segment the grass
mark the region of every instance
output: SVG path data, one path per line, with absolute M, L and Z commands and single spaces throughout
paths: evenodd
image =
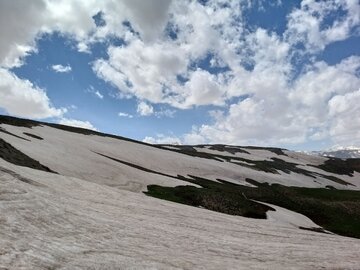
M 331 158 L 327 160 L 322 164 L 315 167 L 317 167 L 325 171 L 337 174 L 353 176 L 354 172 L 355 171 L 360 172 L 360 159 L 358 158 L 342 160 L 344 159 L 332 158 Z
M 202 188 L 191 186 L 164 187 L 156 185 L 148 185 L 148 191 L 144 194 L 158 198 L 193 206 L 200 207 L 219 212 L 232 215 L 238 215 L 251 218 L 266 219 L 266 212 L 274 209 L 266 205 L 249 200 L 241 192 L 234 192 L 234 186 L 230 184 L 223 184 L 197 177 L 189 178 L 178 176 L 178 179 L 183 180 L 200 185 Z
M 329 189 L 289 187 L 276 184 L 271 185 L 264 183 L 262 184 L 250 179 L 246 180 L 257 188 L 233 184 L 225 181 L 216 182 L 197 177 L 171 176 L 107 156 L 103 156 L 141 170 L 182 180 L 199 185 L 203 188 L 191 186 L 164 187 L 156 185 L 149 185 L 146 194 L 158 198 L 199 207 L 228 214 L 256 218 L 266 218 L 266 212 L 274 209 L 251 200 L 255 200 L 269 203 L 283 207 L 305 215 L 325 229 L 341 235 L 360 238 L 360 191 L 337 190 L 329 185 Z M 319 175 L 332 181 L 346 185 L 350 184 L 335 177 L 318 174 L 300 168 L 294 163 L 289 163 L 277 158 L 272 158 L 272 160 L 254 161 L 238 157 L 232 157 L 198 152 L 191 146 L 182 146 L 175 150 L 166 149 L 161 146 L 155 146 L 118 136 L 106 134 L 90 130 L 5 116 L 0 116 L 0 124 L 6 124 L 31 128 L 34 126 L 45 125 L 67 131 L 88 135 L 96 135 L 124 140 L 166 150 L 202 158 L 214 159 L 221 162 L 225 161 L 236 163 L 232 161 L 245 162 L 252 165 L 241 164 L 237 165 L 273 173 L 280 171 L 287 173 L 294 172 L 313 177 Z M 0 158 L 17 165 L 50 172 L 54 172 L 52 170 L 21 152 L 0 138 Z M 330 159 L 323 164 L 318 166 L 322 170 L 333 173 L 352 176 L 355 171 L 360 172 L 360 159 L 350 159 L 346 160 Z M 244 151 L 236 147 L 230 147 L 222 145 L 216 145 L 211 149 L 232 153 Z M 279 155 L 284 155 L 282 149 L 274 148 L 241 147 L 245 149 L 263 149 L 271 151 Z M 24 133 L 25 135 L 36 138 L 32 133 Z M 14 135 L 20 139 L 27 139 Z
M 289 187 L 276 184 L 270 185 L 266 183 L 262 183 L 249 179 L 246 181 L 258 187 L 251 187 L 230 183 L 225 181 L 217 182 L 197 177 L 188 178 L 179 176 L 179 179 L 202 186 L 198 188 L 191 186 L 165 187 L 156 185 L 149 185 L 146 194 L 150 196 L 175 202 L 199 207 L 200 206 L 212 210 L 228 214 L 249 217 L 262 218 L 266 218 L 266 211 L 272 210 L 263 205 L 255 203 L 251 200 L 259 201 L 274 204 L 302 214 L 306 216 L 325 229 L 334 233 L 345 236 L 360 238 L 360 192 L 356 191 L 316 188 L 311 188 Z
M 173 151 L 190 156 L 195 157 L 210 159 L 222 162 L 226 161 L 235 164 L 239 166 L 246 167 L 254 170 L 263 171 L 269 173 L 278 174 L 280 170 L 285 173 L 290 174 L 291 172 L 301 174 L 315 179 L 317 175 L 339 184 L 346 185 L 352 185 L 352 184 L 334 176 L 330 176 L 323 174 L 319 173 L 315 173 L 302 168 L 297 167 L 299 164 L 284 161 L 284 160 L 274 157 L 269 160 L 252 160 L 241 157 L 221 155 L 219 154 L 213 154 L 202 152 L 197 151 L 193 146 L 188 146 L 176 146 L 177 149 L 170 149 Z M 242 152 L 236 147 L 230 147 L 228 151 L 228 146 L 222 145 L 216 145 L 212 146 L 206 145 L 199 145 L 195 147 L 211 147 L 211 149 L 223 152 L 227 152 L 231 153 Z M 278 155 L 286 155 L 283 151 L 283 149 L 277 148 L 267 148 L 250 146 L 246 146 L 245 149 L 266 150 L 276 153 Z M 324 168 L 318 167 L 324 171 L 333 172 L 326 168 L 331 167 L 331 163 Z M 357 168 L 360 170 L 360 163 Z M 356 165 L 352 165 L 353 167 Z
M 257 187 L 251 187 L 239 185 L 218 179 L 218 182 L 194 176 L 186 177 L 180 175 L 174 176 L 155 171 L 150 169 L 105 155 L 96 153 L 104 157 L 120 163 L 146 172 L 169 177 L 181 180 L 201 186 L 201 188 L 189 185 L 171 187 L 167 187 L 156 185 L 148 185 L 146 195 L 157 198 L 197 207 L 202 207 L 211 210 L 227 214 L 262 219 L 266 218 L 266 212 L 273 209 L 263 204 L 252 201 L 254 200 L 274 204 L 302 214 L 308 217 L 325 229 L 341 235 L 360 238 L 360 191 L 338 190 L 331 186 L 327 188 L 311 188 L 289 187 L 277 184 L 261 183 L 251 179 L 247 179 L 247 182 Z

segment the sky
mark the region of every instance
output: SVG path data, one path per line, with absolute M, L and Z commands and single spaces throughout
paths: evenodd
M 296 1 L 241 0 L 237 1 L 213 0 L 192 1 L 184 0 L 31 0 L 0 0 L 0 113 L 14 116 L 83 127 L 152 143 L 200 144 L 215 143 L 241 145 L 276 146 L 296 150 L 317 150 L 350 146 L 360 146 L 360 5 L 358 0 Z

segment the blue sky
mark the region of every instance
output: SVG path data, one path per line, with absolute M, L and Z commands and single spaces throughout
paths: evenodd
M 84 127 L 154 143 L 179 143 L 188 144 L 211 143 L 276 146 L 299 150 L 318 150 L 339 146 L 360 146 L 360 99 L 360 7 L 358 1 L 347 0 L 335 1 L 216 1 L 172 1 L 168 0 L 132 1 L 85 1 L 77 0 L 59 1 L 35 0 L 28 3 L 17 1 L 0 2 L 1 27 L 0 61 L 0 113 Z

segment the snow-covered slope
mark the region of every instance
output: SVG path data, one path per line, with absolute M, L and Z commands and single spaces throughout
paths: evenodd
M 333 149 L 325 151 L 321 151 L 313 152 L 313 154 L 326 157 L 332 157 L 344 159 L 353 158 L 360 158 L 360 148 L 356 147 L 344 147 L 346 148 L 341 148 Z
M 213 181 L 218 179 L 249 186 L 256 182 L 279 183 L 288 186 L 317 187 L 333 187 L 337 189 L 356 190 L 360 188 L 359 172 L 355 171 L 343 174 L 327 171 L 327 167 L 321 167 L 330 159 L 323 157 L 311 156 L 282 149 L 226 146 L 154 146 L 118 137 L 85 130 L 0 117 L 0 269 L 247 269 L 251 268 L 268 269 L 315 269 L 319 268 L 354 269 L 359 265 L 360 240 L 322 232 L 319 226 L 305 216 L 272 204 L 267 204 L 276 211 L 266 211 L 267 219 L 255 219 L 229 215 L 149 197 L 142 193 L 152 184 L 170 187 L 198 184 L 181 180 L 190 175 Z
M 159 200 L 138 193 L 130 192 L 74 178 L 16 166 L 0 160 L 0 269 L 7 269 L 321 269 L 356 269 L 359 264 L 360 241 L 356 239 L 297 229 L 299 225 L 312 225 L 306 217 L 280 209 L 279 215 L 272 214 L 268 220 L 260 220 L 222 214 L 207 210 Z
M 192 175 L 212 180 L 221 179 L 236 183 L 247 184 L 244 179 L 249 178 L 261 182 L 278 183 L 290 186 L 319 187 L 333 186 L 338 189 L 360 189 L 360 183 L 357 177 L 349 177 L 345 175 L 336 175 L 336 177 L 349 183 L 345 184 L 332 181 L 326 177 L 335 175 L 317 168 L 317 173 L 312 173 L 314 167 L 308 165 L 317 166 L 325 162 L 327 158 L 314 156 L 283 150 L 280 153 L 274 149 L 240 148 L 234 153 L 210 149 L 206 146 L 202 147 L 193 147 L 192 153 L 170 149 L 165 146 L 161 148 L 126 140 L 96 135 L 87 135 L 63 130 L 45 125 L 39 125 L 28 127 L 0 124 L 1 129 L 6 132 L 0 132 L 0 137 L 17 149 L 58 173 L 94 182 L 134 191 L 145 191 L 148 184 L 158 184 L 171 186 L 185 184 L 172 177 Z M 272 168 L 273 159 L 293 164 L 295 167 L 306 166 L 303 171 L 286 169 L 281 170 Z M 271 172 L 262 170 L 264 166 L 271 167 Z M 40 136 L 42 140 L 31 137 L 25 134 Z M 254 164 L 250 162 L 266 162 L 266 164 Z M 135 165 L 143 169 L 135 168 L 128 165 Z M 151 170 L 158 173 L 150 173 L 144 170 Z M 279 164 L 280 167 L 288 164 Z M 205 152 L 205 156 L 200 154 Z

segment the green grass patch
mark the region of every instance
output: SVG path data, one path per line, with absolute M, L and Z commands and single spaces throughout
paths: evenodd
M 346 160 L 335 158 L 331 158 L 327 160 L 322 164 L 314 167 L 317 167 L 325 171 L 337 174 L 353 176 L 354 172 L 355 171 L 360 172 L 360 160 L 359 158 L 347 159 Z
M 300 213 L 308 217 L 326 230 L 345 236 L 360 238 L 360 191 L 314 188 L 290 187 L 277 184 L 260 183 L 254 180 L 248 179 L 246 181 L 258 187 L 251 187 L 230 183 L 226 181 L 221 181 L 217 182 L 197 177 L 186 177 L 178 176 L 179 179 L 196 184 L 203 188 L 199 188 L 191 186 L 166 187 L 155 185 L 149 185 L 146 194 L 150 196 L 175 202 L 208 209 L 228 214 L 257 218 L 266 218 L 266 212 L 273 209 L 260 203 L 253 202 L 253 200 L 269 203 Z
M 158 198 L 197 207 L 202 207 L 211 210 L 232 215 L 238 215 L 246 217 L 262 219 L 266 219 L 266 211 L 275 209 L 268 206 L 249 200 L 240 192 L 236 192 L 236 185 L 218 183 L 216 182 L 197 177 L 189 178 L 178 176 L 180 180 L 187 181 L 202 186 L 202 188 L 191 186 L 166 187 L 155 185 L 148 185 L 148 191 L 144 194 Z

